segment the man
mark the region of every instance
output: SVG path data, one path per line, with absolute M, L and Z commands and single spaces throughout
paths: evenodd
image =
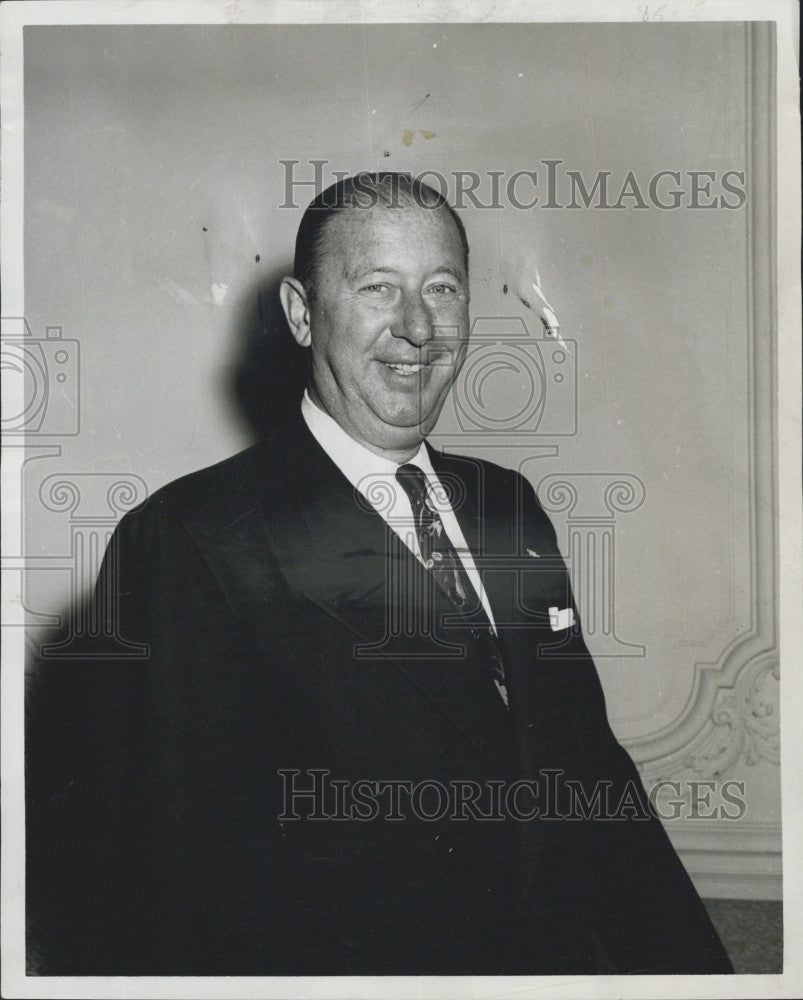
M 91 659 L 62 677 L 55 710 L 36 717 L 68 723 L 57 773 L 34 757 L 50 785 L 29 812 L 29 824 L 57 854 L 49 869 L 32 867 L 34 920 L 48 935 L 43 971 L 119 974 L 516 974 L 732 971 L 714 929 L 645 797 L 634 766 L 609 731 L 600 684 L 585 645 L 553 529 L 523 478 L 487 462 L 440 455 L 425 443 L 464 360 L 469 326 L 468 246 L 460 220 L 436 192 L 399 174 L 344 179 L 314 199 L 299 227 L 293 276 L 282 281 L 280 296 L 292 335 L 309 353 L 309 382 L 301 406 L 254 448 L 166 487 L 121 522 L 106 558 L 95 601 L 112 594 L 122 637 L 148 647 L 147 661 Z

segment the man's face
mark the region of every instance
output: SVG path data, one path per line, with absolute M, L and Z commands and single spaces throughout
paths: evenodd
M 317 275 L 316 294 L 310 308 L 313 388 L 325 410 L 353 437 L 376 451 L 398 455 L 416 450 L 423 436 L 431 430 L 464 360 L 469 326 L 468 314 L 469 288 L 461 241 L 455 223 L 445 208 L 428 209 L 415 205 L 387 208 L 380 205 L 369 209 L 352 208 L 340 212 L 327 223 Z

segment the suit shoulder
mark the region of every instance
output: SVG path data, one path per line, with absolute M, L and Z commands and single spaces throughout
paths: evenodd
M 127 514 L 124 520 L 146 522 L 164 518 L 174 522 L 213 524 L 228 521 L 258 505 L 257 474 L 266 461 L 264 445 L 257 444 L 210 466 L 185 475 L 162 486 L 137 507 Z
M 491 461 L 473 456 L 445 454 L 430 448 L 434 466 L 443 470 L 457 475 L 464 480 L 470 478 L 484 485 L 485 489 L 490 492 L 497 490 L 519 490 L 526 487 L 528 481 L 518 471 L 507 468 Z

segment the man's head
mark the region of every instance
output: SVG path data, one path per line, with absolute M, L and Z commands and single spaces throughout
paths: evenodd
M 317 196 L 307 209 L 299 227 L 293 277 L 283 279 L 280 295 L 290 328 L 299 345 L 312 348 L 310 390 L 316 402 L 352 436 L 372 450 L 402 462 L 416 452 L 422 438 L 432 429 L 465 357 L 468 333 L 468 248 L 463 225 L 439 193 L 405 174 L 362 174 L 340 181 Z

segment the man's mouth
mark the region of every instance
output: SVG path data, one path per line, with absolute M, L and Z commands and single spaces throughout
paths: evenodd
M 384 366 L 399 374 L 405 376 L 411 376 L 421 371 L 426 366 L 421 363 L 395 363 L 383 362 Z

